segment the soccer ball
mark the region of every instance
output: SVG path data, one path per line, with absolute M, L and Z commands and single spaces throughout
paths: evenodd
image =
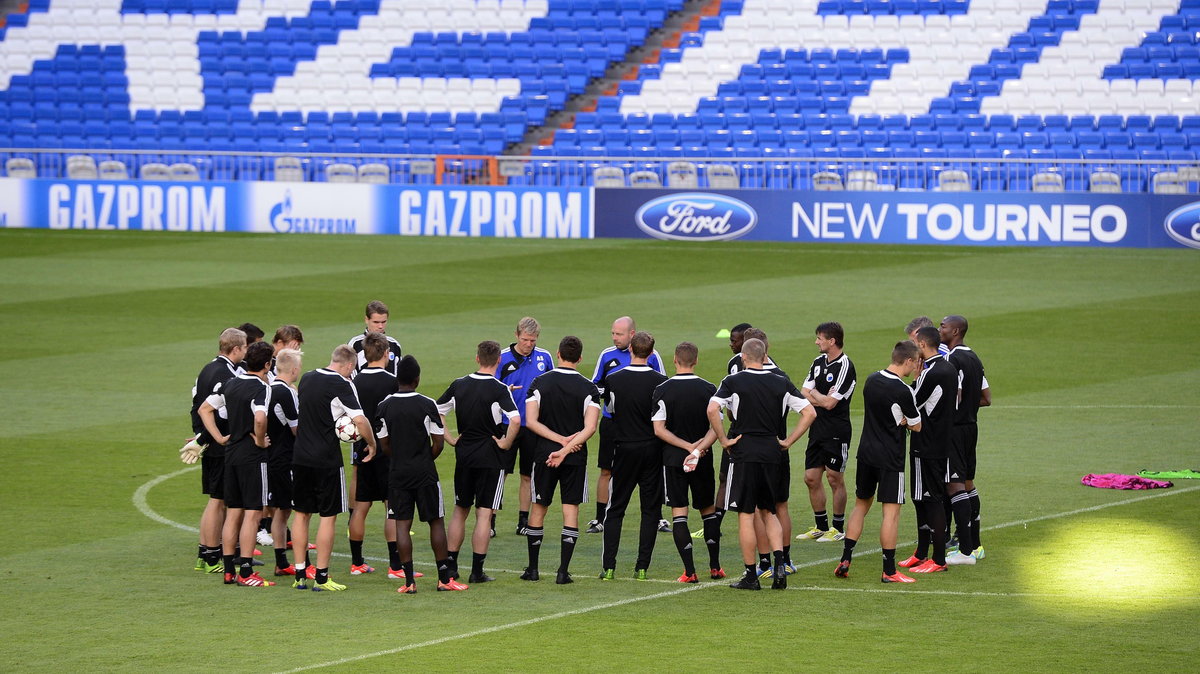
M 334 426 L 335 432 L 340 441 L 349 443 L 359 441 L 361 438 L 358 431 L 351 417 L 347 415 L 343 415 L 335 420 Z

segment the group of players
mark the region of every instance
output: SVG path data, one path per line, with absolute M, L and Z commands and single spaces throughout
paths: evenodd
M 562 337 L 555 354 L 537 346 L 541 328 L 535 318 L 521 318 L 508 349 L 489 339 L 476 348 L 477 371 L 453 381 L 436 401 L 419 393 L 421 365 L 387 334 L 388 308 L 375 300 L 366 306 L 364 332 L 333 351 L 329 365 L 301 374 L 303 336 L 297 326 L 281 326 L 269 344 L 251 324 L 222 331 L 218 355 L 197 376 L 192 405 L 193 436 L 180 451 L 185 463 L 201 462 L 203 491 L 210 497 L 201 520 L 197 570 L 224 574 L 224 583 L 255 587 L 274 585 L 256 572 L 255 543 L 275 547 L 275 576 L 291 576 L 295 589 L 344 590 L 329 574 L 337 515 L 349 510 L 350 575 L 375 572 L 362 554 L 367 514 L 377 500 L 387 508 L 388 578 L 403 579 L 400 594 L 416 593 L 411 527 L 415 517 L 429 526 L 440 591 L 466 591 L 457 567 L 471 509 L 475 510 L 469 584 L 493 581 L 483 568 L 502 502 L 506 474 L 520 471 L 518 534 L 526 537 L 529 562 L 520 579 L 538 582 L 545 516 L 557 493 L 563 520 L 556 584 L 572 583 L 569 566 L 580 534 L 579 505 L 588 501 L 588 441 L 599 432 L 596 516 L 585 531 L 603 535 L 601 580 L 614 580 L 624 517 L 636 488 L 640 495 L 640 532 L 633 577 L 646 579 L 658 531 L 670 531 L 684 568 L 678 582 L 698 583 L 692 538 L 706 542 L 711 579 L 726 577 L 719 559 L 724 513 L 735 511 L 745 573 L 730 587 L 758 590 L 762 579 L 783 590 L 792 571 L 789 448 L 808 432 L 804 475 L 816 524 L 796 539 L 843 543 L 844 553 L 834 575 L 846 578 L 867 510 L 877 498 L 882 505 L 883 582 L 913 582 L 897 566 L 918 574 L 945 571 L 948 564 L 973 564 L 985 554 L 978 542 L 978 497 L 973 485 L 977 408 L 991 401 L 981 362 L 962 342 L 968 323 L 960 316 L 947 316 L 938 329 L 924 316 L 908 325 L 910 340 L 896 343 L 889 367 L 868 377 L 863 387 L 864 421 L 858 452 L 855 506 L 847 525 L 845 475 L 851 437 L 850 402 L 858 384 L 839 323 L 822 323 L 815 330 L 818 355 L 799 388 L 769 357 L 766 333 L 745 323 L 731 329 L 728 374 L 716 387 L 695 374 L 699 349 L 689 341 L 676 345 L 670 379 L 650 333 L 639 332 L 629 316 L 612 323 L 612 346 L 600 352 L 591 380 L 579 371 L 584 345 L 576 336 Z M 912 431 L 911 491 L 918 515 L 918 547 L 910 559 L 895 563 L 899 508 L 905 500 L 905 440 Z M 447 526 L 436 460 L 446 443 L 455 448 L 453 510 Z M 347 482 L 335 421 L 350 417 L 360 439 L 353 445 L 352 478 Z M 947 523 L 958 521 L 957 550 L 948 556 Z M 703 528 L 689 532 L 688 509 L 699 510 Z M 308 543 L 312 514 L 319 515 L 315 545 Z M 823 480 L 833 489 L 831 525 Z M 670 524 L 661 519 L 664 504 L 672 509 Z M 722 447 L 719 470 L 711 450 Z M 447 429 L 453 412 L 458 436 Z M 798 417 L 789 432 L 789 411 Z M 919 374 L 911 387 L 903 378 Z

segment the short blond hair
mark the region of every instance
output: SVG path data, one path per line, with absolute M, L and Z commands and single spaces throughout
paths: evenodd
M 336 347 L 333 351 L 331 357 L 331 362 L 338 364 L 357 364 L 357 354 L 351 346 L 343 344 Z
M 224 330 L 221 334 L 219 340 L 219 351 L 223 354 L 230 354 L 235 348 L 246 345 L 247 338 L 246 334 L 243 330 L 231 327 Z
M 294 349 L 282 349 L 276 356 L 276 372 L 298 372 L 302 366 L 302 352 Z
M 517 334 L 529 334 L 535 336 L 535 337 L 540 335 L 540 324 L 535 318 L 527 316 L 520 319 L 517 325 Z

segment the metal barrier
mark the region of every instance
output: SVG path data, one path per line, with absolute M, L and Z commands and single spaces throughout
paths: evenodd
M 441 184 L 568 186 L 592 185 L 598 168 L 603 178 L 597 186 L 738 189 L 793 189 L 887 191 L 939 190 L 943 191 L 1148 192 L 1183 194 L 1200 192 L 1200 163 L 1195 160 L 910 157 L 877 158 L 773 157 L 688 157 L 583 155 L 579 156 L 476 156 L 377 154 L 296 154 L 249 152 L 167 152 L 120 150 L 0 148 L 0 163 L 6 176 L 23 177 L 96 179 L 96 165 L 102 179 L 185 180 L 236 181 L 240 180 Z

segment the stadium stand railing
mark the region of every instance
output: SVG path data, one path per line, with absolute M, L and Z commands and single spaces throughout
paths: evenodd
M 176 154 L 139 150 L 108 151 L 17 148 L 0 148 L 9 177 L 118 180 L 135 176 L 145 180 L 269 181 L 436 185 L 518 185 L 552 187 L 589 186 L 661 187 L 683 189 L 801 189 L 883 191 L 1031 191 L 1200 193 L 1200 163 L 1193 161 L 1091 160 L 928 157 L 843 159 L 812 157 L 711 156 L 682 159 L 675 157 L 589 155 L 544 157 L 520 156 L 314 153 L 298 155 L 282 153 L 199 151 Z

